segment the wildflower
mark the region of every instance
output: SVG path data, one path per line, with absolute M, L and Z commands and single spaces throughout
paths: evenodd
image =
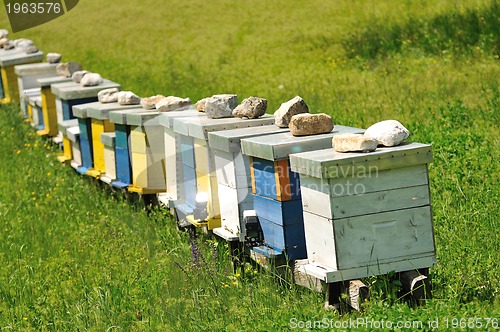
M 19 155 L 21 152 L 21 150 L 17 150 L 16 154 Z

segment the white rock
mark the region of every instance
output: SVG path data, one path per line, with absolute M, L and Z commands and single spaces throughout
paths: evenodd
M 145 109 L 148 110 L 155 109 L 156 107 L 156 103 L 157 103 L 162 99 L 166 97 L 158 93 L 158 95 L 145 98 L 142 98 L 140 102 L 141 106 Z
M 76 83 L 80 83 L 83 78 L 86 74 L 89 74 L 89 72 L 85 70 L 80 70 L 82 71 L 77 71 L 72 74 L 72 80 Z
M 34 44 L 35 43 L 31 40 L 25 38 L 21 38 L 19 39 L 13 40 L 14 46 L 17 48 L 25 48 L 29 46 L 33 46 Z
M 410 132 L 399 122 L 395 120 L 386 120 L 377 123 L 371 126 L 365 131 L 364 135 L 373 138 L 377 140 L 379 144 L 386 146 L 396 146 L 402 143 L 406 139 L 410 136 Z
M 92 86 L 97 86 L 103 83 L 103 79 L 100 74 L 96 73 L 89 73 L 85 75 L 80 82 L 80 83 L 83 87 Z
M 345 133 L 347 134 L 340 134 L 333 136 L 332 141 L 332 145 L 337 152 L 365 152 L 374 151 L 377 147 L 378 143 L 376 139 L 360 134 Z
M 209 98 L 209 97 L 205 98 L 204 98 L 198 101 L 197 102 L 195 105 L 197 110 L 200 112 L 205 112 L 205 108 L 206 102 Z
M 67 77 L 71 77 L 74 72 L 82 70 L 82 66 L 79 63 L 75 62 L 69 62 L 65 63 L 59 63 L 56 67 L 56 73 L 61 76 Z
M 302 113 L 292 116 L 289 125 L 290 132 L 295 136 L 302 136 L 313 135 L 317 134 L 328 133 L 332 131 L 334 127 L 334 123 L 332 117 L 324 113 L 315 114 L 305 113 Z
M 207 117 L 213 119 L 233 117 L 232 111 L 238 106 L 238 102 L 237 95 L 231 94 L 222 94 L 220 95 L 215 95 L 207 99 L 205 105 L 205 110 Z
M 117 88 L 107 88 L 109 89 L 105 89 L 98 92 L 98 101 L 102 103 L 107 103 L 116 102 L 118 101 L 118 97 L 119 89 Z
M 266 113 L 267 107 L 267 100 L 263 98 L 250 96 L 252 97 L 244 99 L 241 104 L 234 109 L 232 113 L 234 117 L 253 119 L 259 118 Z
M 46 56 L 46 58 L 47 62 L 52 63 L 59 63 L 61 61 L 62 55 L 58 53 L 48 53 Z
M 173 96 L 169 96 L 162 99 L 158 102 L 155 105 L 157 111 L 163 112 L 167 112 L 177 110 L 192 104 L 191 100 L 188 98 L 182 98 Z
M 137 95 L 130 91 L 122 91 L 118 93 L 118 103 L 121 105 L 139 105 L 141 100 L 141 98 L 137 96 Z
M 0 39 L 4 38 L 8 38 L 8 30 L 4 29 L 0 29 Z
M 279 127 L 284 128 L 288 127 L 292 116 L 297 114 L 304 113 L 308 113 L 309 111 L 308 107 L 304 100 L 299 96 L 297 96 L 292 99 L 286 102 L 281 104 L 280 108 L 274 113 L 275 120 L 275 124 Z
M 0 38 L 0 48 L 4 48 L 4 46 L 10 43 L 9 39 L 7 38 Z

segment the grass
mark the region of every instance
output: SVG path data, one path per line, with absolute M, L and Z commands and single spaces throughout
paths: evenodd
M 325 318 L 340 321 L 354 319 L 423 321 L 439 319 L 441 329 L 445 329 L 445 318 L 500 317 L 498 242 L 500 151 L 498 142 L 500 117 L 499 1 L 396 1 L 293 1 L 280 3 L 259 1 L 234 2 L 171 1 L 166 6 L 150 0 L 110 2 L 85 1 L 55 21 L 13 36 L 33 39 L 41 50 L 62 52 L 65 61 L 73 60 L 141 95 L 170 94 L 197 99 L 217 93 L 234 92 L 242 99 L 253 94 L 269 99 L 269 112 L 297 94 L 304 98 L 313 112 L 331 113 L 336 123 L 361 127 L 389 118 L 399 119 L 412 133 L 411 140 L 433 144 L 434 163 L 429 167 L 438 265 L 430 270 L 435 298 L 415 309 L 395 297 L 398 285 L 383 277 L 365 279 L 373 294 L 363 313 L 323 312 L 321 296 L 249 267 L 245 277 L 232 274 L 224 245 L 203 241 L 197 242 L 198 265 L 193 264 L 188 234 L 177 231 L 171 219 L 158 212 L 149 217 L 118 194 L 108 192 L 56 163 L 56 151 L 22 122 L 16 105 L 1 106 L 0 125 L 0 232 L 0 326 L 7 330 L 229 330 L 287 330 L 291 319 L 313 321 Z M 7 27 L 5 12 L 1 12 L 0 24 Z

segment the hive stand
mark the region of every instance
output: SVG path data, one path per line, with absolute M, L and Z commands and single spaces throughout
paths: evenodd
M 430 295 L 427 268 L 435 264 L 435 248 L 427 166 L 432 160 L 431 145 L 417 143 L 405 143 L 395 147 L 380 147 L 372 153 L 339 153 L 331 149 L 294 154 L 290 156 L 292 170 L 300 174 L 307 258 L 296 270 L 333 288 L 338 283 L 360 278 L 385 274 L 392 272 L 401 272 L 404 291 L 416 299 Z
M 97 95 L 99 91 L 110 88 L 120 88 L 120 85 L 105 78 L 103 83 L 97 86 L 87 87 L 83 87 L 80 83 L 76 83 L 72 81 L 63 83 L 51 84 L 50 88 L 52 93 L 56 96 L 56 102 L 55 100 L 57 118 L 58 122 L 75 118 L 74 117 L 73 112 L 73 106 L 97 101 Z
M 62 132 L 60 137 L 57 137 L 59 132 L 58 129 L 58 118 L 62 119 L 62 104 L 60 107 L 56 107 L 56 98 L 51 89 L 51 85 L 54 84 L 68 82 L 72 81 L 71 78 L 67 78 L 62 76 L 51 76 L 53 77 L 40 78 L 36 79 L 36 84 L 40 91 L 42 102 L 42 109 L 44 121 L 45 129 L 37 132 L 37 134 L 41 136 L 47 135 L 54 138 L 55 143 L 62 143 Z M 61 110 L 61 114 L 57 114 L 57 110 Z
M 177 216 L 197 227 L 201 227 L 206 231 L 210 231 L 221 226 L 220 215 L 220 207 L 218 195 L 215 160 L 214 155 L 208 145 L 208 133 L 223 130 L 251 127 L 258 127 L 274 123 L 274 117 L 267 115 L 258 119 L 246 119 L 234 118 L 212 119 L 207 117 L 179 118 L 174 118 L 174 132 L 180 135 L 181 151 L 184 185 L 184 199 L 176 204 Z
M 19 88 L 17 82 L 17 76 L 14 67 L 17 65 L 41 62 L 44 57 L 44 53 L 39 51 L 35 53 L 27 54 L 19 49 L 7 50 L 2 49 L 0 52 L 0 66 L 2 85 L 2 93 L 3 97 L 0 101 L 2 103 L 20 103 L 19 92 Z
M 116 180 L 111 183 L 114 188 L 121 189 L 126 189 L 132 182 L 132 172 L 130 158 L 129 141 L 130 131 L 130 127 L 127 123 L 127 119 L 126 114 L 134 112 L 143 112 L 145 111 L 142 107 L 133 108 L 133 109 L 114 111 L 109 112 L 109 119 L 111 123 L 114 123 L 115 131 L 115 147 L 116 169 Z
M 37 95 L 41 95 L 40 89 L 37 85 L 37 79 L 41 78 L 50 77 L 57 77 L 56 68 L 58 64 L 53 64 L 46 62 L 44 63 L 40 63 L 20 65 L 15 66 L 14 69 L 15 72 L 18 77 L 18 87 L 20 99 L 20 105 L 22 113 L 26 115 L 27 111 L 27 105 L 28 97 L 26 94 L 27 90 L 37 91 Z

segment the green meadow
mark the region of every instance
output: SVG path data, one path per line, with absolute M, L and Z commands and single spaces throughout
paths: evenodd
M 444 1 L 316 1 L 199 1 L 102 1 L 82 0 L 74 9 L 58 19 L 35 28 L 10 35 L 10 39 L 29 38 L 44 52 L 60 52 L 64 61 L 79 61 L 87 70 L 97 72 L 144 97 L 158 94 L 190 97 L 193 101 L 219 93 L 237 93 L 240 100 L 249 96 L 267 97 L 269 114 L 297 94 L 304 98 L 312 112 L 329 113 L 337 124 L 365 127 L 384 119 L 397 119 L 411 131 L 410 141 L 432 143 L 434 160 L 429 169 L 438 265 L 430 269 L 434 297 L 415 308 L 398 297 L 399 284 L 386 276 L 364 279 L 371 292 L 371 299 L 363 305 L 363 312 L 340 312 L 323 309 L 323 296 L 280 279 L 271 271 L 263 271 L 246 264 L 244 274 L 232 272 L 225 244 L 201 235 L 193 241 L 187 232 L 178 232 L 172 218 L 159 209 L 148 214 L 117 191 L 113 192 L 56 162 L 57 148 L 35 134 L 19 113 L 19 105 L 0 105 L 0 327 L 2 331 L 115 331 L 282 331 L 298 326 L 295 322 L 343 322 L 351 320 L 423 322 L 405 330 L 498 329 L 500 317 L 500 191 L 499 178 L 500 144 L 500 2 L 494 0 Z M 6 13 L 0 9 L 0 28 L 8 28 Z

